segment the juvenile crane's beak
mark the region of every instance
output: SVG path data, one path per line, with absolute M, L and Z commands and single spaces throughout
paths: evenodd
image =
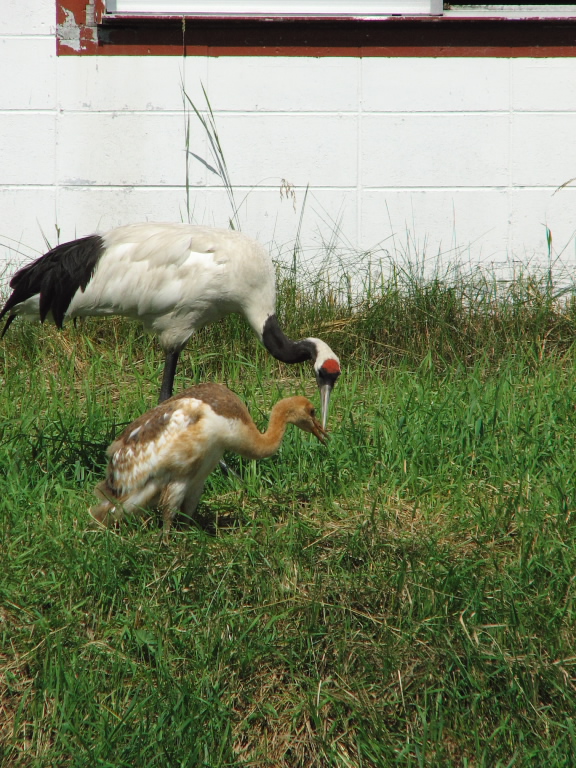
M 311 429 L 313 435 L 324 445 L 326 445 L 329 436 L 327 432 L 324 428 L 316 418 L 314 418 L 313 423 Z

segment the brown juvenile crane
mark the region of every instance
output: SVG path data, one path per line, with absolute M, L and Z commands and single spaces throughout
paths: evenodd
M 219 462 L 226 449 L 250 459 L 267 458 L 277 451 L 288 423 L 315 435 L 324 444 L 327 434 L 316 415 L 313 404 L 306 397 L 296 396 L 282 399 L 272 408 L 268 428 L 263 434 L 259 432 L 246 407 L 238 397 L 224 385 L 205 383 L 189 388 L 165 401 L 142 415 L 129 425 L 108 449 L 109 462 L 105 480 L 96 487 L 95 492 L 102 501 L 90 509 L 90 514 L 102 525 L 121 517 L 124 512 L 143 514 L 150 508 L 160 507 L 163 515 L 164 536 L 167 535 L 175 515 L 179 511 L 191 518 L 196 509 L 207 477 Z

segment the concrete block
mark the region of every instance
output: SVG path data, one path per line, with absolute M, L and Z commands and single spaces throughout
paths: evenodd
M 146 221 L 169 222 L 187 221 L 186 198 L 181 188 L 164 188 L 142 187 L 138 188 L 98 187 L 64 187 L 59 192 L 59 223 L 62 241 L 68 240 L 98 232 L 102 233 L 112 228 L 126 224 Z M 192 202 L 197 204 L 197 198 L 205 196 L 204 190 L 194 190 Z
M 177 186 L 184 189 L 186 177 L 186 157 L 185 128 L 182 115 L 150 113 L 115 113 L 111 114 L 69 113 L 60 116 L 58 130 L 58 180 L 60 184 L 71 186 Z M 200 129 L 194 126 L 189 148 L 201 156 L 205 155 L 205 138 Z M 205 167 L 191 159 L 189 184 L 194 186 L 205 182 Z
M 251 188 L 256 185 L 272 183 L 279 186 L 283 178 L 296 186 L 305 186 L 309 184 L 314 187 L 355 186 L 357 175 L 357 122 L 355 117 L 343 115 L 330 115 L 320 116 L 304 114 L 278 116 L 253 114 L 242 116 L 219 114 L 217 118 L 223 149 L 233 183 Z
M 63 110 L 110 112 L 127 111 L 168 111 L 184 113 L 184 89 L 193 100 L 199 101 L 201 94 L 200 82 L 205 78 L 206 64 L 204 59 L 195 58 L 193 64 L 173 56 L 127 57 L 65 57 L 58 58 L 58 80 L 60 105 Z
M 546 58 L 530 59 L 520 58 L 511 60 L 511 106 L 513 110 L 539 112 L 545 111 L 566 113 L 576 111 L 576 58 Z
M 54 181 L 55 157 L 55 124 L 56 118 L 54 114 L 30 111 L 26 113 L 0 113 L 0 164 L 2 185 L 52 185 Z
M 361 246 L 376 255 L 380 255 L 383 263 L 392 263 L 404 269 L 431 275 L 437 271 L 441 276 L 459 264 L 466 273 L 480 264 L 487 266 L 508 259 L 508 224 L 507 193 L 503 190 L 392 190 L 366 191 L 362 198 L 361 225 Z
M 9 278 L 18 267 L 36 258 L 46 250 L 46 241 L 57 243 L 56 191 L 54 187 L 23 187 L 5 186 L 0 188 L 0 211 L 2 212 L 0 230 L 0 291 L 7 283 Z
M 409 57 L 375 58 L 362 59 L 362 107 L 365 112 L 427 112 L 434 113 L 505 111 L 509 108 L 509 75 L 510 61 L 503 58 L 413 58 Z
M 9 35 L 25 35 L 29 36 L 44 35 L 54 35 L 56 24 L 56 9 L 54 0 L 2 0 L 2 14 L 0 24 L 0 36 Z
M 576 209 L 576 187 L 570 186 L 555 193 L 544 189 L 515 189 L 509 194 L 510 215 L 511 247 L 515 260 L 531 269 L 551 267 L 556 275 L 564 275 L 573 280 L 576 263 L 576 223 L 573 213 Z M 551 240 L 549 248 L 547 230 L 550 234 Z
M 576 129 L 576 113 L 550 113 L 544 114 L 516 113 L 512 116 L 511 133 L 511 182 L 513 186 L 549 187 L 552 191 L 576 175 L 576 144 L 574 140 Z
M 0 110 L 56 110 L 56 82 L 55 75 L 56 59 L 54 42 L 48 37 L 15 37 L 0 37 L 0 62 L 9 62 L 9 76 L 3 77 Z
M 361 184 L 367 187 L 470 187 L 507 185 L 508 179 L 508 115 L 502 115 L 369 115 L 362 118 L 361 161 Z
M 346 58 L 256 57 L 220 57 L 208 59 L 208 78 L 207 91 L 213 110 L 245 112 L 310 112 L 314 113 L 335 112 L 356 112 L 359 104 L 359 79 L 360 59 Z

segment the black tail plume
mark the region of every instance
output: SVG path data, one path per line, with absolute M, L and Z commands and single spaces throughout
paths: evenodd
M 92 235 L 59 245 L 20 270 L 11 278 L 10 285 L 13 291 L 0 313 L 0 319 L 19 304 L 34 296 L 39 295 L 39 309 L 41 322 L 50 312 L 58 328 L 62 327 L 66 312 L 76 292 L 85 289 L 93 274 L 97 264 L 104 250 L 104 242 L 100 235 Z M 8 318 L 1 336 L 6 333 L 17 311 Z

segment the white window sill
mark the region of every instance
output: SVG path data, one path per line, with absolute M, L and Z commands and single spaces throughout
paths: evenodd
M 444 10 L 442 17 L 449 19 L 484 19 L 507 20 L 511 19 L 515 20 L 530 19 L 565 19 L 576 18 L 576 5 L 571 6 L 557 6 L 549 10 L 543 10 L 543 7 L 527 6 L 520 10 L 511 10 L 508 8 L 491 7 L 487 8 L 463 9 L 454 9 Z

